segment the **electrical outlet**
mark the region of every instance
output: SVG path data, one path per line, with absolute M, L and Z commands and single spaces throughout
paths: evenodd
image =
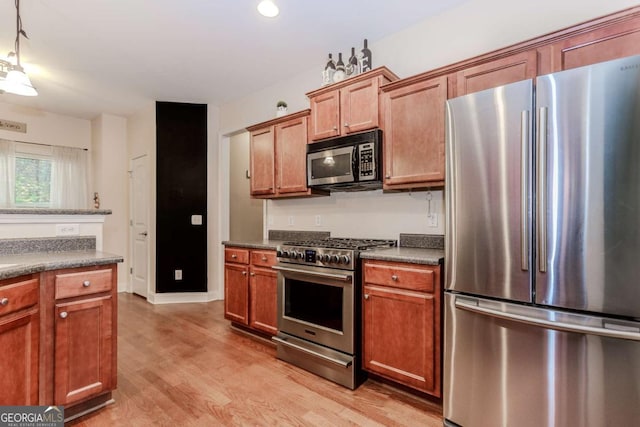
M 288 219 L 288 224 L 289 226 L 293 226 L 295 223 L 294 216 L 289 216 Z
M 427 215 L 427 226 L 430 227 L 437 227 L 438 225 L 438 216 L 436 213 L 432 213 Z
M 177 281 L 182 280 L 182 270 L 180 269 L 176 269 L 174 272 L 174 279 Z
M 317 226 L 321 226 L 322 224 L 322 220 L 321 215 L 316 215 L 315 218 L 315 225 Z

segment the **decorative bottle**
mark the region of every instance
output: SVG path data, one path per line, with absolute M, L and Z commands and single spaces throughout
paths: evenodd
M 336 66 L 333 59 L 332 60 L 332 55 L 330 52 L 328 55 L 328 60 L 326 64 L 325 68 L 323 72 L 323 85 L 325 85 L 333 83 L 333 77 L 336 70 Z
M 359 69 L 358 60 L 355 53 L 355 49 L 353 46 L 351 49 L 351 55 L 348 61 L 346 68 L 346 72 L 348 77 L 356 75 L 359 73 Z
M 368 48 L 368 43 L 367 39 L 364 39 L 364 46 L 361 52 L 363 56 L 362 61 L 361 68 L 362 72 L 368 71 L 372 69 L 372 65 L 371 58 L 372 56 L 371 52 Z
M 336 82 L 343 80 L 346 76 L 346 72 L 344 63 L 342 59 L 342 53 L 339 53 L 338 61 L 336 63 L 336 70 L 333 76 L 333 81 Z

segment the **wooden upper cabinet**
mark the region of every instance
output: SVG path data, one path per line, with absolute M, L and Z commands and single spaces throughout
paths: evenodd
M 426 80 L 416 79 L 399 84 L 399 82 L 383 87 L 382 100 L 385 127 L 384 138 L 384 189 L 420 188 L 443 185 L 445 170 L 445 104 L 447 97 L 447 75 Z
M 640 16 L 624 17 L 624 16 L 606 25 L 570 37 L 540 48 L 541 59 L 540 74 L 546 74 L 624 57 L 640 54 Z
M 279 124 L 275 126 L 276 144 L 276 193 L 280 194 L 302 192 L 307 191 L 306 178 L 306 153 L 308 129 L 308 116 L 303 116 Z
M 310 100 L 311 113 L 309 131 L 309 140 L 315 141 L 376 128 L 380 126 L 379 92 L 382 85 L 396 80 L 399 78 L 385 67 L 380 67 L 370 71 L 348 79 L 344 81 L 327 86 L 307 94 Z
M 257 198 L 285 198 L 324 195 L 329 194 L 324 191 L 308 189 L 306 182 L 306 154 L 308 138 L 309 118 L 309 109 L 255 125 L 247 128 L 251 133 L 250 146 L 251 196 Z
M 267 126 L 267 127 L 257 130 L 251 132 L 250 139 L 250 189 L 251 195 L 266 195 L 275 193 L 275 158 L 274 135 L 275 131 L 273 126 Z
M 455 86 L 456 90 L 454 96 L 460 96 L 484 90 L 519 81 L 536 78 L 537 70 L 537 51 L 535 49 L 528 51 L 519 53 L 484 63 L 458 71 L 455 75 Z

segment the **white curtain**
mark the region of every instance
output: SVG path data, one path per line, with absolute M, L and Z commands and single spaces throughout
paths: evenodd
M 52 153 L 51 196 L 51 208 L 86 209 L 88 206 L 87 183 L 87 152 L 82 149 L 52 146 Z
M 14 196 L 15 152 L 15 142 L 8 140 L 0 139 L 0 208 L 7 208 L 13 206 Z

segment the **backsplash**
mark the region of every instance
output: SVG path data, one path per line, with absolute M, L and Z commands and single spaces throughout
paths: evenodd
M 322 239 L 330 237 L 330 233 L 322 231 L 308 231 L 286 230 L 269 230 L 268 235 L 268 240 L 294 241 L 305 240 L 318 239 Z
M 440 235 L 414 234 L 405 234 L 401 233 L 399 240 L 399 246 L 402 247 L 420 248 L 431 249 L 444 249 L 444 236 Z
M 95 236 L 74 236 L 72 237 L 59 237 L 37 238 L 22 238 L 0 239 L 0 255 L 16 255 L 29 253 L 50 252 L 64 252 L 71 251 L 96 250 L 96 240 Z
M 345 193 L 332 193 L 331 196 L 314 198 L 270 200 L 266 203 L 267 230 L 301 230 L 330 232 L 332 237 L 398 239 L 399 233 L 438 235 L 444 235 L 444 203 L 442 190 L 389 193 L 385 193 L 381 190 L 374 191 Z M 436 218 L 436 227 L 430 225 L 428 219 L 429 208 Z

